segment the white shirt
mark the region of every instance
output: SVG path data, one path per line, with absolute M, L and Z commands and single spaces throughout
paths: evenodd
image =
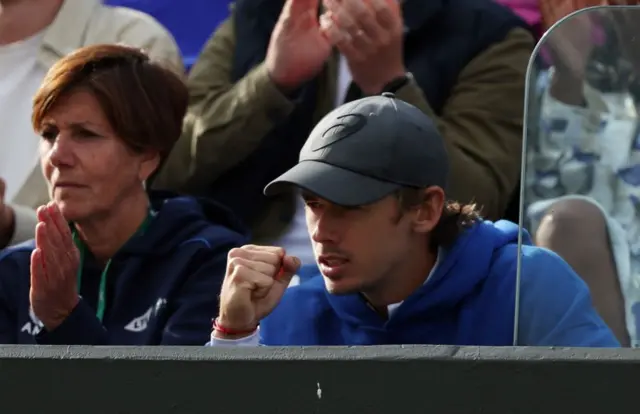
M 0 135 L 0 178 L 4 179 L 7 185 L 5 199 L 10 202 L 29 176 L 38 161 L 39 136 L 34 132 L 31 125 L 32 101 L 34 95 L 46 74 L 46 70 L 37 61 L 38 52 L 43 40 L 44 32 L 18 42 L 0 47 L 0 124 L 2 128 Z

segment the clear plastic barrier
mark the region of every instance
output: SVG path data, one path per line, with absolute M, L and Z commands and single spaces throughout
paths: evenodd
M 624 346 L 640 346 L 640 143 L 639 130 L 640 80 L 640 7 L 592 7 L 573 14 L 558 23 L 543 38 L 530 64 L 525 129 L 526 135 L 523 165 L 521 208 L 521 225 L 528 230 L 536 245 L 549 248 L 566 260 L 589 287 L 594 306 Z M 522 277 L 530 263 L 525 262 L 519 267 L 520 299 L 525 288 Z M 522 321 L 524 309 L 521 305 L 516 320 Z

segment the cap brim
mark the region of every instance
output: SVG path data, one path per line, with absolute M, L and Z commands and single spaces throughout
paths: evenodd
M 338 205 L 352 207 L 370 204 L 379 200 L 399 189 L 402 185 L 382 181 L 331 165 L 322 162 L 307 160 L 299 163 L 278 178 L 267 185 L 264 190 L 264 195 L 271 196 L 291 190 L 291 186 L 299 187 L 316 195 L 321 198 Z

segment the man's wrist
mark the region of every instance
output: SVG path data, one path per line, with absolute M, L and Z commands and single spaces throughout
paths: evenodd
M 297 83 L 295 83 L 282 79 L 275 75 L 272 71 L 267 68 L 267 73 L 271 82 L 276 89 L 286 97 L 291 99 L 297 96 L 302 85 Z
M 403 69 L 397 71 L 391 72 L 394 74 L 389 76 L 385 76 L 385 81 L 379 84 L 372 85 L 364 87 L 363 85 L 359 85 L 363 93 L 368 96 L 379 95 L 385 92 L 390 92 L 395 93 L 396 89 L 400 89 L 402 83 L 406 84 L 410 80 L 412 75 L 408 72 Z
M 584 97 L 584 84 L 583 80 L 574 77 L 561 71 L 556 71 L 550 79 L 549 92 L 550 95 L 557 100 L 567 105 L 582 107 L 586 107 L 586 101 Z
M 394 94 L 399 90 L 405 86 L 411 81 L 412 77 L 411 73 L 404 71 L 401 73 L 397 74 L 385 83 L 381 88 L 380 93 L 389 92 Z
M 218 317 L 214 320 L 213 324 L 212 337 L 219 339 L 230 340 L 236 340 L 245 338 L 253 335 L 257 331 L 258 323 L 253 323 L 248 325 L 238 326 L 240 325 L 235 325 L 227 321 L 223 318 Z

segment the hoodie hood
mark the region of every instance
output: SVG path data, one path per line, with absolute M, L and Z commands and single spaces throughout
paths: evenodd
M 158 191 L 150 191 L 150 201 L 154 216 L 148 227 L 143 234 L 136 235 L 122 247 L 121 253 L 135 255 L 155 254 L 160 255 L 166 254 L 199 233 L 204 228 L 212 225 L 216 225 L 238 234 L 242 235 L 247 240 L 249 236 L 249 231 L 237 217 L 226 207 L 208 199 L 180 196 L 173 193 Z
M 451 248 L 440 250 L 437 265 L 432 271 L 426 283 L 404 301 L 396 311 L 389 323 L 405 320 L 419 314 L 421 318 L 428 318 L 430 314 L 439 315 L 456 307 L 468 296 L 475 293 L 490 274 L 492 265 L 498 251 L 509 244 L 517 244 L 520 229 L 517 224 L 506 221 L 499 221 L 495 223 L 488 221 L 480 221 L 462 234 Z M 374 328 L 380 328 L 386 321 L 373 312 L 359 294 L 344 295 L 342 296 L 332 295 L 327 292 L 329 301 L 341 319 L 362 325 L 368 325 Z M 523 244 L 531 244 L 530 238 L 527 233 L 523 231 Z

